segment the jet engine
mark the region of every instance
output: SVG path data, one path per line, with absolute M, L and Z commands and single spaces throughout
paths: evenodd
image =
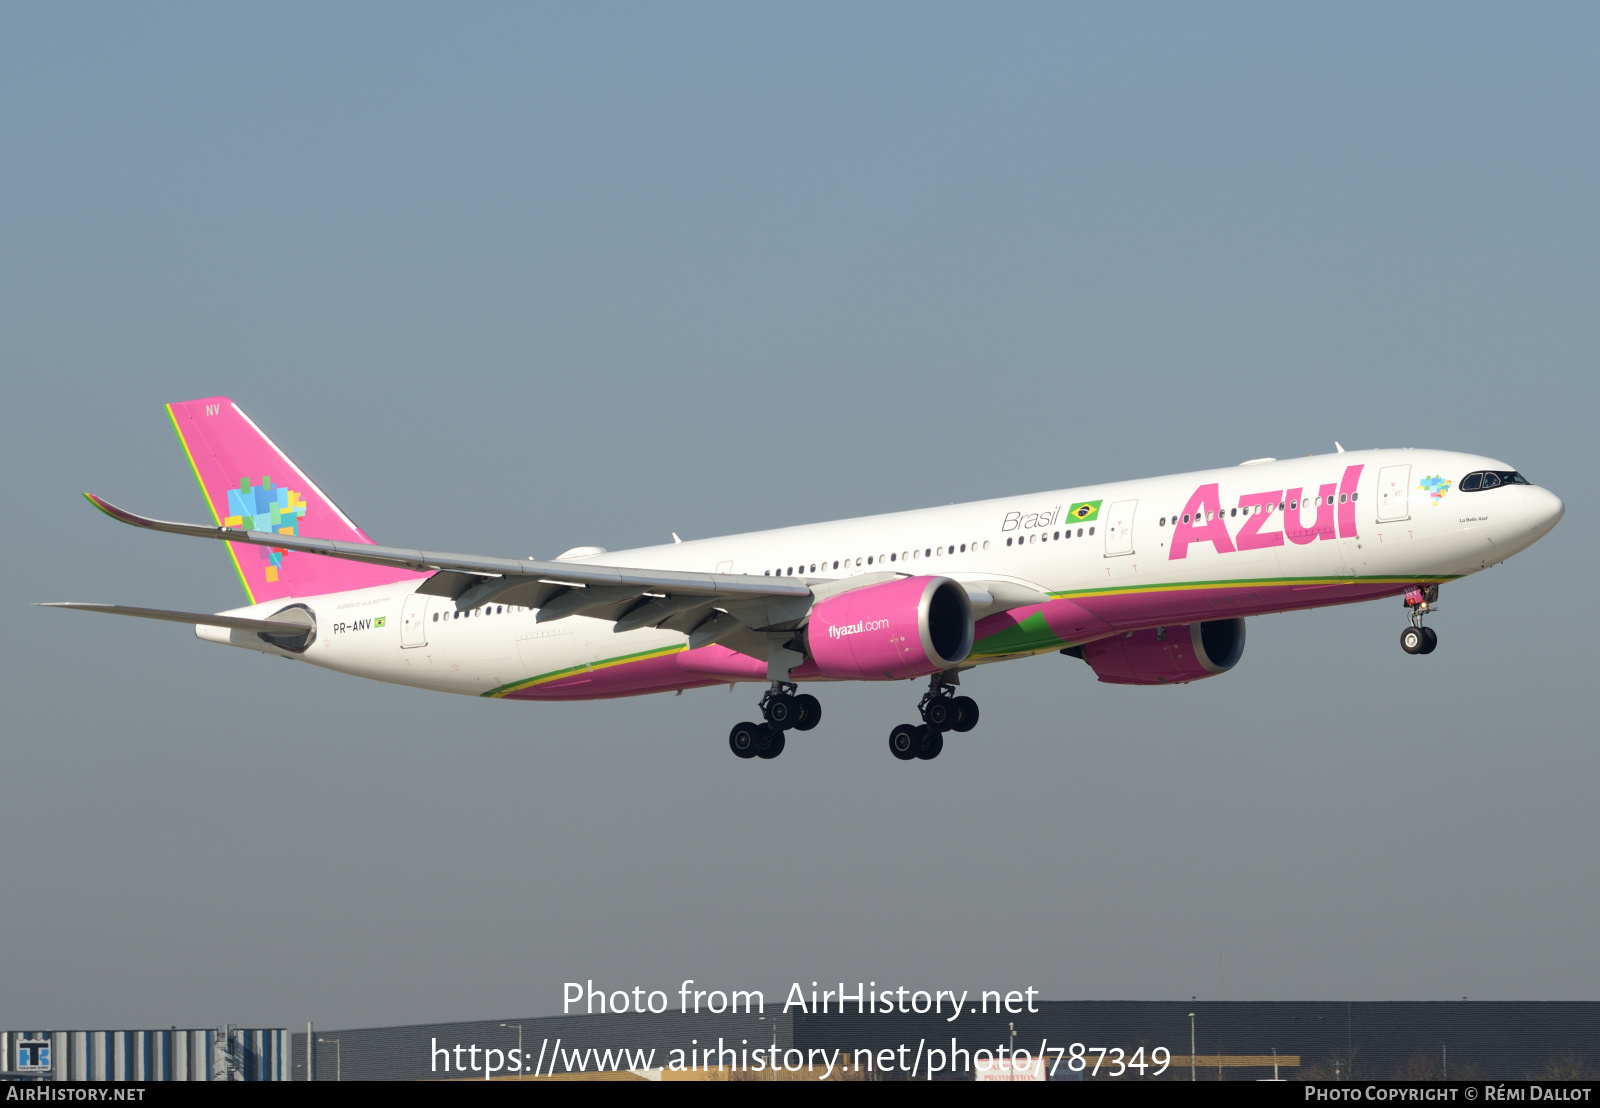
M 1180 684 L 1202 679 L 1229 671 L 1240 660 L 1245 644 L 1244 619 L 1235 618 L 1141 630 L 1088 643 L 1072 650 L 1089 664 L 1101 682 L 1142 685 Z
M 891 680 L 920 676 L 956 667 L 966 660 L 974 642 L 974 617 L 966 589 L 945 577 L 921 576 L 900 579 L 849 591 L 816 603 L 810 614 L 806 637 L 812 661 L 823 676 L 861 680 Z

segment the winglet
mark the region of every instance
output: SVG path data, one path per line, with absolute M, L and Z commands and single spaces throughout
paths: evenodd
M 117 508 L 95 494 L 85 491 L 82 495 L 96 508 L 112 518 L 125 523 L 138 526 L 148 526 L 147 522 L 141 517 L 136 516 Z
M 224 527 L 208 527 L 201 525 L 174 523 L 141 516 L 112 504 L 96 494 L 85 492 L 84 496 L 95 508 L 116 521 L 137 527 L 193 536 L 223 537 L 235 529 Z

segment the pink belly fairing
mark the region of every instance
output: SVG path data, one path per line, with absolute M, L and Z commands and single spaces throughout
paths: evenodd
M 1192 589 L 1177 589 L 1140 593 L 1124 593 L 1078 598 L 1079 603 L 1102 618 L 1118 632 L 1169 623 L 1182 623 L 1274 613 L 1283 611 L 1366 601 L 1403 593 L 1410 583 L 1359 579 L 1324 583 L 1268 584 L 1247 583 Z
M 1036 653 L 1069 645 L 1076 645 L 1124 631 L 1359 602 L 1402 594 L 1409 584 L 1392 580 L 1360 579 L 1328 582 L 1247 583 L 1123 591 L 1080 595 L 998 613 L 979 620 L 972 657 L 977 660 L 1009 655 Z
M 1018 608 L 978 619 L 972 661 L 1037 652 L 1086 642 L 1124 631 L 1365 601 L 1400 595 L 1423 578 L 1411 580 L 1375 579 L 1290 583 L 1246 583 L 1085 594 Z M 522 700 L 583 700 L 616 698 L 738 682 L 764 683 L 768 678 L 765 662 L 713 644 L 693 651 L 683 648 L 643 658 L 609 663 L 603 661 L 579 671 L 532 679 L 482 694 L 489 697 Z M 809 659 L 790 674 L 795 681 L 825 680 Z
M 499 698 L 525 700 L 581 700 L 614 698 L 701 687 L 737 681 L 766 681 L 766 664 L 717 644 L 693 650 L 682 649 L 657 656 L 611 664 L 602 662 L 582 673 L 560 676 L 504 691 L 494 690 L 487 695 Z

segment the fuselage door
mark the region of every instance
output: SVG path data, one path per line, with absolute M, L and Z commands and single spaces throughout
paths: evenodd
M 1410 465 L 1384 466 L 1379 470 L 1377 523 L 1392 522 L 1409 518 L 1408 503 Z
M 426 613 L 429 596 L 413 593 L 405 598 L 401 618 L 401 648 L 411 648 L 425 646 L 427 642 L 426 627 Z
M 1132 528 L 1137 504 L 1137 500 L 1126 500 L 1113 503 L 1103 517 L 1105 534 L 1105 553 L 1107 557 L 1131 554 L 1133 550 Z

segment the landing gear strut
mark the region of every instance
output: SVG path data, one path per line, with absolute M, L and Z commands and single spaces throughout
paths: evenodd
M 924 721 L 922 725 L 902 724 L 891 732 L 889 743 L 892 755 L 901 760 L 932 760 L 943 750 L 945 732 L 965 733 L 977 725 L 979 714 L 978 706 L 972 698 L 954 695 L 955 682 L 942 673 L 931 675 L 929 687 L 919 704 L 919 713 Z
M 798 694 L 795 683 L 778 681 L 774 683 L 763 696 L 760 705 L 764 723 L 743 722 L 733 728 L 729 736 L 730 750 L 741 759 L 755 758 L 770 759 L 778 757 L 786 746 L 785 732 L 789 730 L 809 731 L 820 722 L 821 706 L 817 698 L 809 694 Z
M 1408 654 L 1431 654 L 1437 646 L 1437 635 L 1432 629 L 1424 626 L 1422 621 L 1424 616 L 1433 610 L 1438 598 L 1438 584 L 1409 589 L 1402 600 L 1409 611 L 1410 626 L 1403 631 L 1401 637 L 1401 648 Z

